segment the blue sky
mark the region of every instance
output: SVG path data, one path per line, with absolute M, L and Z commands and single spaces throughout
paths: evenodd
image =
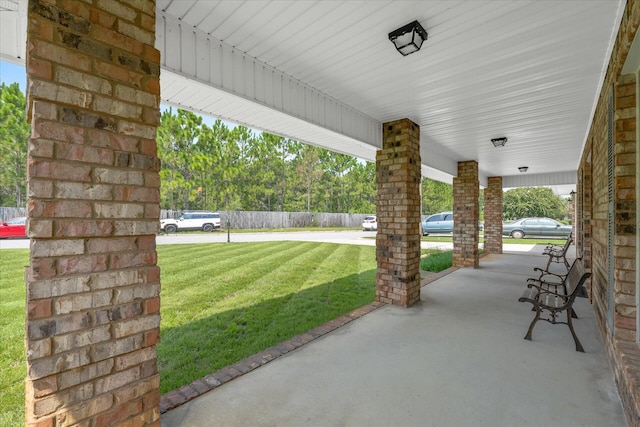
M 7 84 L 18 82 L 23 93 L 24 93 L 26 89 L 26 71 L 24 66 L 18 65 L 4 61 L 0 61 L 0 82 Z

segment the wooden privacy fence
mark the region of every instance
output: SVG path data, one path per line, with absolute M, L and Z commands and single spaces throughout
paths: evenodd
M 329 213 L 287 212 L 238 211 L 219 211 L 221 218 L 221 227 L 226 229 L 228 220 L 231 229 L 260 229 L 314 227 L 361 227 L 365 214 Z M 179 218 L 183 211 L 161 210 L 161 218 Z
M 368 214 L 328 213 L 288 212 L 235 211 L 219 211 L 221 218 L 221 226 L 225 229 L 229 220 L 231 229 L 259 229 L 317 227 L 361 227 L 363 219 Z M 26 216 L 26 208 L 0 207 L 0 218 L 2 222 L 15 217 Z M 161 210 L 161 219 L 168 218 L 179 218 L 183 211 Z
M 232 229 L 252 228 L 289 228 L 312 227 L 360 227 L 365 216 L 370 214 L 328 213 L 324 212 L 269 212 L 247 211 L 220 211 L 220 215 L 222 227 L 226 229 L 228 220 Z M 0 220 L 4 221 L 19 216 L 27 216 L 27 208 L 10 208 L 0 207 Z M 182 212 L 163 209 L 160 214 L 160 219 L 169 218 L 179 218 Z
M 6 207 L 0 207 L 0 223 L 16 217 L 21 217 L 27 215 L 26 208 Z

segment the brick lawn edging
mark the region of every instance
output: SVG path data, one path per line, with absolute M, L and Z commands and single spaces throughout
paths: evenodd
M 384 303 L 373 302 L 326 323 L 289 339 L 265 350 L 244 359 L 232 365 L 227 366 L 198 380 L 162 395 L 159 406 L 160 414 L 164 413 L 200 396 L 238 377 L 270 362 L 289 352 L 294 350 L 351 322 L 387 304 Z

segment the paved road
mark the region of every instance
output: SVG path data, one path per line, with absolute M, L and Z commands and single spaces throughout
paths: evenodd
M 349 244 L 354 244 L 375 246 L 375 233 L 359 231 L 302 231 L 300 232 L 271 232 L 249 233 L 230 233 L 229 238 L 230 242 L 256 242 L 290 240 L 299 241 L 310 241 Z M 227 242 L 228 235 L 226 231 L 217 231 L 212 233 L 174 233 L 167 235 L 159 235 L 156 240 L 158 245 L 167 244 L 181 244 Z M 29 248 L 29 239 L 7 239 L 0 241 L 0 249 Z M 452 243 L 432 243 L 422 242 L 422 247 L 438 248 L 447 249 L 452 247 Z
M 375 232 L 351 231 L 302 231 L 299 232 L 230 233 L 229 238 L 231 242 L 256 242 L 290 240 L 299 241 L 310 241 L 334 243 L 366 245 L 375 246 Z M 158 235 L 156 244 L 179 244 L 227 242 L 227 231 L 217 231 L 212 233 L 174 233 L 167 235 Z M 530 244 L 510 244 L 506 241 L 503 245 L 503 252 L 529 252 L 538 250 L 543 246 Z M 0 249 L 6 249 L 29 248 L 29 239 L 6 239 L 0 241 Z M 452 243 L 438 242 L 421 242 L 421 248 L 453 249 Z

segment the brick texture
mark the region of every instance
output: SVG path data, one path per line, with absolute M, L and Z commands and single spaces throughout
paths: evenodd
M 420 300 L 420 274 L 419 270 L 421 233 L 420 228 L 420 182 L 421 178 L 420 161 L 420 127 L 406 118 L 396 121 L 383 124 L 383 148 L 376 153 L 376 170 L 377 188 L 376 205 L 378 226 L 376 240 L 377 273 L 376 280 L 376 301 L 408 307 Z
M 466 267 L 479 268 L 479 254 L 478 250 L 479 238 L 478 219 L 479 221 L 479 205 L 478 201 L 479 195 L 478 162 L 474 161 L 458 162 L 458 176 L 454 178 L 453 183 L 454 208 L 453 251 L 453 267 Z
M 156 344 L 158 340 L 160 291 L 155 244 L 159 210 L 159 168 L 155 140 L 159 117 L 159 54 L 154 47 L 155 1 L 149 0 L 130 2 L 104 1 L 28 0 L 27 76 L 28 115 L 32 128 L 28 154 L 28 233 L 31 238 L 30 264 L 26 272 L 27 303 L 26 344 L 27 352 L 26 425 L 66 426 L 159 425 L 159 378 L 156 365 Z
M 590 296 L 602 334 L 607 354 L 614 373 L 629 426 L 640 426 L 640 353 L 637 342 L 636 263 L 636 185 L 637 181 L 636 172 L 636 125 L 638 118 L 636 99 L 637 84 L 635 74 L 622 75 L 621 71 L 640 24 L 640 1 L 630 0 L 626 5 L 588 137 L 582 156 L 578 173 L 578 193 L 576 199 L 576 248 L 592 271 Z M 613 176 L 608 176 L 608 132 L 613 125 Z M 613 93 L 613 123 L 609 115 L 609 97 Z M 613 204 L 609 204 L 609 183 L 613 185 Z M 610 214 L 614 225 L 613 235 L 609 236 L 609 222 Z M 613 250 L 613 260 L 609 260 L 609 249 Z M 609 278 L 609 270 L 613 269 L 613 282 Z M 612 314 L 613 324 L 608 323 Z
M 502 219 L 503 215 L 503 198 L 502 177 L 488 177 L 488 187 L 484 191 L 485 200 L 484 211 L 484 251 L 487 253 L 501 254 L 503 250 L 502 235 L 503 223 Z
M 593 192 L 592 185 L 592 167 L 591 163 L 592 151 L 592 139 L 590 138 L 585 145 L 582 158 L 578 172 L 578 180 L 576 197 L 575 216 L 575 241 L 577 253 L 583 260 L 585 268 L 591 269 L 592 259 L 591 249 L 592 247 L 592 209 L 593 203 L 592 196 Z

